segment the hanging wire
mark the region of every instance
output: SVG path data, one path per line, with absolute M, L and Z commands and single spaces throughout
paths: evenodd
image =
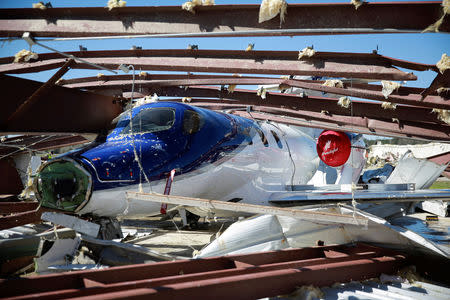
M 135 140 L 135 136 L 133 128 L 133 121 L 132 112 L 133 110 L 132 103 L 134 95 L 135 79 L 135 69 L 133 65 L 128 65 L 127 68 L 131 68 L 133 72 L 132 77 L 132 84 L 131 99 L 130 101 L 131 107 L 129 111 L 130 122 L 130 126 L 132 141 L 133 151 L 135 159 L 137 162 L 140 169 L 140 174 L 143 174 L 146 181 L 149 185 L 151 192 L 152 188 L 151 183 L 145 172 L 141 162 L 141 160 L 137 153 L 136 149 Z M 139 186 L 139 192 L 142 192 L 142 184 L 140 181 Z

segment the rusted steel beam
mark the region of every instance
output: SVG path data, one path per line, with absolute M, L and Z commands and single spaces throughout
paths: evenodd
M 386 101 L 394 103 L 433 108 L 450 109 L 450 104 L 443 97 L 431 95 L 422 99 L 422 94 L 408 94 L 412 89 L 405 88 L 398 92 L 394 92 L 386 98 L 382 93 L 380 85 L 375 85 L 366 89 L 369 85 L 360 84 L 353 86 L 353 84 L 345 84 L 343 88 L 324 86 L 320 83 L 312 81 L 290 80 L 285 80 L 277 78 L 237 78 L 217 78 L 158 80 L 136 80 L 134 84 L 144 87 L 158 86 L 162 87 L 167 86 L 185 86 L 208 85 L 245 85 L 268 84 L 278 84 L 284 88 L 295 87 L 311 90 L 366 99 L 381 101 Z M 95 91 L 99 90 L 114 89 L 130 90 L 132 85 L 132 80 L 109 80 L 101 78 L 91 82 L 71 83 L 64 85 L 70 88 L 86 89 Z
M 450 138 L 450 133 L 448 127 L 438 130 L 434 129 L 433 125 L 429 126 L 432 128 L 422 128 L 423 124 L 415 125 L 400 125 L 396 123 L 385 122 L 378 120 L 367 120 L 367 125 L 364 126 L 362 121 L 358 122 L 358 124 L 345 123 L 338 124 L 328 119 L 321 120 L 317 117 L 313 120 L 303 120 L 299 118 L 295 118 L 259 112 L 253 112 L 249 113 L 245 111 L 237 111 L 239 110 L 231 112 L 234 114 L 249 118 L 272 121 L 281 123 L 314 128 L 330 129 L 382 136 L 399 137 L 405 137 L 432 140 L 446 141 Z
M 46 97 L 35 103 L 32 111 L 26 111 L 20 118 L 7 122 L 10 115 L 35 91 L 41 86 L 41 83 L 29 80 L 2 75 L 0 78 L 0 86 L 3 92 L 4 97 L 9 100 L 4 103 L 3 109 L 0 112 L 0 132 L 7 133 L 61 133 L 96 133 L 106 130 L 110 125 L 111 120 L 119 114 L 122 110 L 121 104 L 117 102 L 115 98 L 57 86 L 52 86 Z
M 181 85 L 187 86 L 198 85 L 207 85 L 199 80 L 206 80 L 213 85 L 221 85 L 234 84 L 238 85 L 275 84 L 284 85 L 286 78 L 233 75 L 235 76 L 208 74 L 209 75 L 197 74 L 150 74 L 146 72 L 142 72 L 135 77 L 136 82 L 162 86 Z M 116 85 L 112 82 L 119 81 L 117 87 L 132 90 L 129 85 L 133 78 L 133 75 L 108 75 L 104 74 L 100 76 L 65 79 L 58 81 L 58 85 L 69 87 L 77 87 L 76 84 L 87 84 L 79 86 L 91 89 L 101 89 L 104 84 L 111 81 L 110 85 L 106 85 L 105 88 L 110 89 Z M 374 91 L 382 91 L 382 86 L 378 84 L 372 84 L 362 83 L 356 79 L 343 79 L 344 85 L 356 88 Z M 424 88 L 401 86 L 396 92 L 401 95 L 414 94 L 421 94 Z M 310 83 L 323 84 L 325 80 L 305 80 L 291 79 L 299 82 Z M 437 91 L 433 91 L 432 95 L 437 95 Z
M 11 228 L 32 223 L 38 223 L 42 222 L 41 220 L 41 216 L 43 211 L 40 209 L 35 209 L 35 210 L 17 213 L 6 216 L 1 216 L 0 219 L 0 230 L 8 229 Z
M 156 93 L 161 96 L 192 97 L 205 97 L 218 98 L 219 102 L 232 104 L 257 105 L 262 105 L 270 107 L 283 107 L 296 110 L 318 112 L 325 110 L 334 115 L 364 117 L 389 120 L 390 122 L 394 118 L 405 121 L 417 121 L 444 124 L 436 118 L 436 115 L 431 113 L 431 109 L 408 106 L 398 106 L 396 110 L 386 110 L 381 108 L 380 104 L 376 103 L 356 100 L 352 101 L 352 107 L 345 108 L 337 104 L 337 99 L 322 97 L 301 97 L 296 95 L 268 92 L 265 100 L 256 95 L 256 91 L 237 89 L 232 93 L 222 89 L 213 87 L 190 87 L 186 89 L 178 87 L 155 87 L 148 90 L 148 94 Z M 195 102 L 205 102 L 205 99 L 197 99 L 193 98 L 191 103 L 195 105 Z M 222 99 L 234 99 L 239 101 L 224 100 Z
M 424 98 L 429 95 L 431 94 L 435 94 L 439 88 L 450 88 L 450 69 L 446 69 L 443 73 L 438 72 L 437 76 L 435 78 L 428 88 L 424 90 L 421 92 L 421 96 Z M 448 97 L 448 93 L 442 93 L 444 96 L 444 94 Z
M 281 26 L 279 17 L 263 23 L 258 23 L 259 5 L 221 5 L 197 7 L 195 15 L 183 10 L 181 6 L 145 7 L 132 7 L 116 8 L 110 11 L 104 7 L 88 8 L 52 8 L 44 10 L 34 9 L 0 9 L 0 35 L 8 37 L 21 36 L 24 31 L 32 32 L 36 37 L 73 37 L 154 34 L 190 34 L 200 36 L 204 33 L 233 36 L 257 36 L 331 34 L 411 32 L 420 32 L 438 20 L 442 14 L 441 2 L 405 2 L 365 3 L 357 11 L 352 4 L 342 3 L 307 4 L 289 4 L 285 21 Z M 447 18 L 440 27 L 440 31 L 446 32 L 450 31 Z
M 0 214 L 8 214 L 13 213 L 24 212 L 37 209 L 40 203 L 36 202 L 0 202 Z
M 70 68 L 74 63 L 74 59 L 69 59 L 53 76 L 33 93 L 26 101 L 22 103 L 12 115 L 8 118 L 7 122 L 12 122 L 23 115 L 26 111 L 31 109 L 34 103 L 47 94 L 52 86 L 54 85 L 56 81 L 60 79 Z
M 88 62 L 112 69 L 116 69 L 122 64 L 132 64 L 136 68 L 144 70 L 196 72 L 229 73 L 262 74 L 295 75 L 303 75 L 337 77 L 397 80 L 416 80 L 417 78 L 414 74 L 401 71 L 393 67 L 390 61 L 381 56 L 375 54 L 353 53 L 335 53 L 327 52 L 319 53 L 310 58 L 298 60 L 298 52 L 294 51 L 279 52 L 273 51 L 253 51 L 217 50 L 117 50 L 115 51 L 93 51 L 71 52 L 67 53 L 84 59 Z M 55 68 L 60 66 L 62 62 L 61 54 L 53 53 L 40 54 L 38 61 L 22 64 L 12 63 L 13 57 L 0 59 L 0 73 L 21 73 L 36 72 Z M 93 66 L 82 63 L 76 63 L 73 68 L 93 69 Z
M 171 296 L 171 289 L 179 292 L 188 292 L 184 296 L 198 298 L 201 292 L 204 297 L 210 295 L 217 297 L 236 298 L 259 298 L 270 295 L 274 296 L 290 292 L 298 286 L 312 284 L 320 286 L 340 281 L 357 280 L 378 276 L 382 272 L 395 272 L 397 268 L 406 263 L 406 258 L 393 251 L 361 244 L 354 246 L 342 246 L 338 245 L 276 251 L 192 260 L 176 261 L 118 267 L 102 270 L 94 270 L 38 276 L 15 280 L 0 280 L 0 291 L 3 297 L 20 296 L 22 300 L 37 297 L 47 299 L 77 297 L 114 298 L 123 296 L 129 291 L 135 292 L 134 297 L 144 288 L 158 298 Z M 222 290 L 231 284 L 235 287 L 222 294 Z M 253 287 L 257 283 L 268 288 Z M 218 289 L 214 292 L 210 291 L 213 286 Z M 278 278 L 280 274 L 285 280 Z M 327 276 L 322 275 L 328 270 Z M 260 284 L 265 281 L 269 284 Z M 246 287 L 247 282 L 251 285 Z

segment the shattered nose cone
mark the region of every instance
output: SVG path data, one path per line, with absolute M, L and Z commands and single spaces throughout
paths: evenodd
M 88 201 L 91 195 L 92 183 L 91 175 L 77 162 L 68 158 L 63 158 L 51 161 L 41 166 L 36 177 L 34 185 L 35 194 L 43 207 L 61 210 L 69 212 L 78 212 Z

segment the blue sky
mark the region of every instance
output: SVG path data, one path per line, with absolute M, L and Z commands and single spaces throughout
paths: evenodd
M 255 43 L 255 50 L 300 50 L 307 46 L 314 45 L 315 51 L 356 52 L 368 53 L 378 47 L 379 54 L 411 61 L 431 64 L 435 64 L 441 57 L 443 53 L 450 54 L 450 35 L 441 33 L 427 33 L 423 34 L 396 34 L 313 36 L 283 37 L 253 37 L 231 38 L 182 38 L 105 40 L 45 42 L 45 44 L 60 51 L 78 51 L 80 43 L 89 50 L 129 49 L 134 45 L 141 46 L 145 49 L 167 49 L 171 48 L 184 49 L 190 44 L 198 44 L 200 49 L 245 49 L 248 43 Z M 98 6 L 102 7 L 106 6 L 107 0 L 80 1 L 70 0 L 63 1 L 51 0 L 53 7 Z M 21 40 L 4 42 L 0 46 L 0 57 L 11 56 L 22 49 L 28 49 L 26 42 Z M 418 81 L 408 82 L 407 86 L 427 87 L 437 74 L 428 70 L 428 72 L 413 72 L 419 77 Z M 127 2 L 127 6 L 176 5 L 180 5 L 186 1 L 175 0 L 167 1 L 156 0 L 152 1 L 145 1 L 131 0 Z M 32 3 L 39 1 L 21 0 L 0 0 L 0 8 L 21 7 L 32 7 Z M 45 82 L 56 70 L 43 72 L 27 74 L 22 77 Z M 63 78 L 91 76 L 96 74 L 100 71 L 71 70 Z M 216 4 L 259 4 L 262 0 L 215 0 Z M 288 1 L 288 3 L 342 3 L 343 1 Z M 39 53 L 48 52 L 45 48 L 33 45 L 33 51 Z

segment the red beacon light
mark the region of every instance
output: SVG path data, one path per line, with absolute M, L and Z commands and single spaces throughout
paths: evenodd
M 320 135 L 317 141 L 316 146 L 317 152 L 320 158 L 323 162 L 329 166 L 333 167 L 337 167 L 343 165 L 348 159 L 350 155 L 351 149 L 351 142 L 349 138 L 345 133 L 336 131 L 328 130 L 324 130 Z

